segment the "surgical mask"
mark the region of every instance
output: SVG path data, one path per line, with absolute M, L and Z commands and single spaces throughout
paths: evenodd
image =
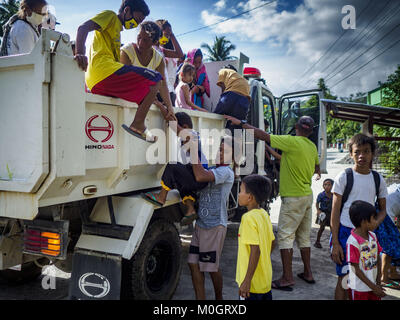
M 43 17 L 43 16 L 35 12 L 32 12 L 31 16 L 27 16 L 26 19 L 28 22 L 37 27 L 38 26 L 42 23 Z
M 164 45 L 168 43 L 169 41 L 169 39 L 165 36 L 163 35 L 159 40 L 160 45 Z
M 135 19 L 133 18 L 129 20 L 126 20 L 124 24 L 126 30 L 127 29 L 132 29 L 137 27 L 138 25 Z

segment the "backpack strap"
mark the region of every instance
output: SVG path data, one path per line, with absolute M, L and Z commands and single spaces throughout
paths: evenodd
M 344 192 L 342 196 L 342 200 L 341 204 L 340 213 L 342 212 L 344 204 L 348 199 L 350 193 L 352 189 L 354 181 L 353 171 L 352 168 L 347 168 L 345 169 L 346 177 L 346 184 Z
M 373 170 L 371 170 L 372 174 L 373 174 L 375 187 L 376 193 L 376 206 L 378 210 L 379 208 L 379 204 L 378 200 L 379 198 L 380 180 L 380 176 L 378 172 Z

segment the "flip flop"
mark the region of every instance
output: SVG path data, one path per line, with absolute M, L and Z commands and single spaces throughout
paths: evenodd
M 309 280 L 304 277 L 304 273 L 299 273 L 301 274 L 297 274 L 298 277 L 303 280 L 309 284 L 314 284 L 316 283 L 314 279 L 313 280 Z
M 315 247 L 321 249 L 322 247 L 323 246 L 319 243 L 315 243 L 314 246 Z
M 275 280 L 273 281 L 272 282 L 272 288 L 275 289 L 281 290 L 284 291 L 289 291 L 287 292 L 293 291 L 293 288 L 290 286 L 281 286 L 280 282 L 278 281 L 280 280 Z
M 382 282 L 382 287 L 384 287 L 396 290 L 400 290 L 400 285 L 399 283 L 395 281 L 391 281 L 390 283 L 386 283 Z
M 156 141 L 156 137 L 154 137 L 146 127 L 145 131 L 143 133 L 139 133 L 134 131 L 127 126 L 128 125 L 123 124 L 122 127 L 122 128 L 130 134 L 140 139 L 150 143 L 155 143 Z
M 198 217 L 197 213 L 193 213 L 193 214 L 186 216 L 183 217 L 180 223 L 181 226 L 188 225 L 192 223 L 192 222 L 198 218 Z
M 148 192 L 146 193 L 142 193 L 141 196 L 146 200 L 157 206 L 162 207 L 164 206 L 164 204 L 158 201 L 157 200 L 152 192 Z

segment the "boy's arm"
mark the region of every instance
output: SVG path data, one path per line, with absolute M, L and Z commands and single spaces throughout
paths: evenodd
M 206 170 L 200 162 L 200 159 L 198 159 L 197 163 L 192 163 L 192 166 L 195 178 L 197 182 L 213 182 L 215 181 L 215 177 L 212 171 L 213 170 Z
M 267 149 L 277 160 L 281 160 L 281 155 L 278 153 L 272 148 L 267 144 L 265 144 L 265 145 Z
M 244 298 L 248 298 L 250 295 L 251 280 L 252 280 L 254 274 L 257 267 L 260 255 L 260 249 L 258 245 L 250 245 L 250 255 L 249 262 L 246 274 L 244 279 L 239 288 L 239 295 Z
M 379 254 L 378 253 L 377 269 L 377 271 L 376 284 L 380 286 L 381 284 L 382 271 L 381 270 L 382 264 L 381 255 Z
M 317 174 L 316 180 L 320 180 L 321 178 L 321 173 L 320 166 L 318 163 L 316 166 L 315 164 L 315 169 L 314 173 Z
M 77 33 L 76 40 L 76 53 L 74 58 L 77 62 L 79 67 L 84 71 L 86 72 L 88 64 L 88 59 L 85 54 L 86 54 L 86 50 L 85 43 L 89 32 L 96 30 L 100 30 L 101 28 L 98 24 L 91 20 L 86 21 L 86 22 L 79 26 Z
M 332 244 L 332 252 L 331 256 L 333 261 L 338 264 L 342 264 L 342 260 L 344 259 L 344 255 L 343 250 L 339 242 L 338 237 L 340 221 L 340 211 L 342 200 L 342 195 L 340 195 L 336 193 L 334 193 L 333 198 L 332 210 L 331 215 L 331 222 Z
M 168 111 L 167 117 L 166 119 L 170 118 L 171 117 L 175 117 L 172 104 L 170 97 L 168 88 L 167 86 L 165 70 L 165 64 L 164 59 L 162 59 L 160 64 L 156 69 L 161 75 L 162 76 L 161 85 L 159 91 L 160 94 L 162 99 L 166 106 Z
M 378 285 L 370 281 L 366 276 L 361 270 L 358 263 L 351 263 L 352 269 L 353 267 L 355 271 L 355 275 L 363 282 L 379 297 L 383 297 L 386 295 L 384 289 L 382 288 Z
M 380 211 L 378 213 L 377 218 L 377 222 L 379 226 L 382 223 L 386 216 L 386 198 L 379 198 L 378 200 Z

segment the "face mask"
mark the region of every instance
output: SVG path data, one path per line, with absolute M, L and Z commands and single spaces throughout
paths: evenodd
M 35 26 L 37 26 L 41 24 L 43 19 L 43 16 L 35 12 L 32 12 L 32 15 L 30 17 L 26 17 L 26 20 L 30 23 Z
M 124 24 L 126 30 L 127 29 L 132 29 L 137 27 L 138 25 L 135 19 L 133 18 L 129 20 L 126 20 Z
M 169 41 L 169 39 L 165 36 L 163 35 L 159 40 L 160 45 L 164 45 L 168 43 Z

